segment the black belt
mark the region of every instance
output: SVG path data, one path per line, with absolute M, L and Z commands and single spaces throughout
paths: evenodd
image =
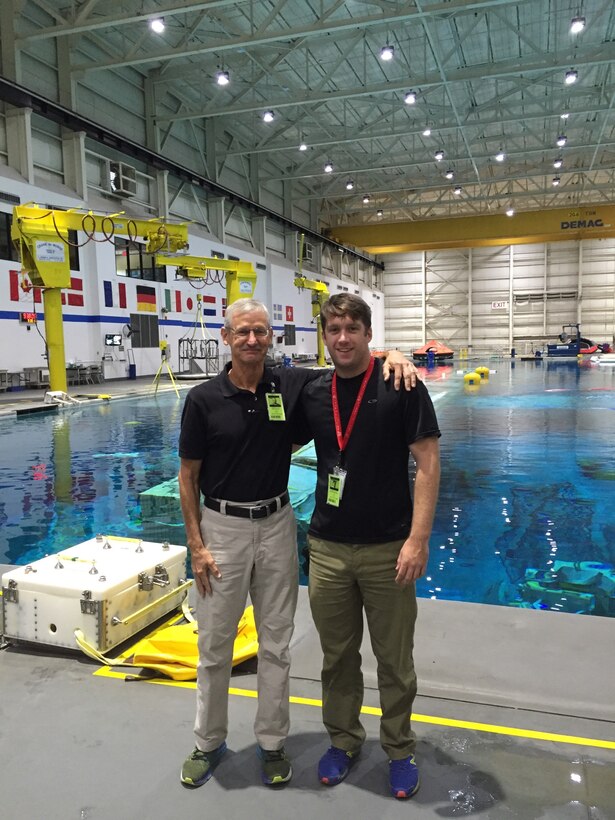
M 239 506 L 239 505 L 221 501 L 205 496 L 204 501 L 204 505 L 208 508 L 226 515 L 250 519 L 252 520 L 265 518 L 285 506 L 289 501 L 289 497 L 288 490 L 280 496 L 265 504 L 252 506 Z

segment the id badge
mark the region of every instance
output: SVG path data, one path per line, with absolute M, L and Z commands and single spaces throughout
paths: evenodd
M 327 505 L 328 504 L 335 507 L 339 507 L 343 494 L 347 471 L 337 465 L 331 474 L 328 475 Z
M 266 393 L 266 398 L 268 417 L 270 421 L 285 421 L 285 412 L 281 393 Z

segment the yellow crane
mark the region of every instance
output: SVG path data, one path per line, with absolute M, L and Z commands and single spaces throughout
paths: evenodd
M 186 222 L 174 224 L 161 220 L 141 220 L 129 218 L 120 213 L 107 215 L 96 214 L 90 211 L 45 209 L 31 203 L 14 207 L 11 234 L 12 239 L 19 252 L 23 270 L 27 273 L 33 285 L 42 289 L 45 327 L 51 390 L 67 393 L 67 384 L 61 299 L 61 290 L 70 286 L 69 231 L 79 231 L 85 234 L 86 241 L 112 241 L 115 236 L 145 239 L 147 253 L 173 254 L 188 247 L 188 231 Z M 103 237 L 95 239 L 95 234 Z
M 236 260 L 228 260 L 216 258 L 184 255 L 173 257 L 166 254 L 156 254 L 156 265 L 177 265 L 177 276 L 189 279 L 207 280 L 209 272 L 224 271 L 226 275 L 226 294 L 227 306 L 240 298 L 249 298 L 253 296 L 257 275 L 251 262 Z
M 311 290 L 312 315 L 315 321 L 317 336 L 317 365 L 323 368 L 326 364 L 325 357 L 325 347 L 322 334 L 320 314 L 321 314 L 321 307 L 328 297 L 329 293 L 327 286 L 322 282 L 309 279 L 302 275 L 303 252 L 304 242 L 304 234 L 301 235 L 299 254 L 299 271 L 294 280 L 295 286 L 301 290 L 306 289 Z

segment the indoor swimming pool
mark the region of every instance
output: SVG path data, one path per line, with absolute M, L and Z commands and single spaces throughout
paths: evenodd
M 466 387 L 457 365 L 437 368 L 426 373 L 442 430 L 442 485 L 433 535 L 428 575 L 418 583 L 419 595 L 431 598 L 468 601 L 615 616 L 615 576 L 609 570 L 615 563 L 615 518 L 612 511 L 615 494 L 615 369 L 575 361 L 533 362 L 486 361 L 495 372 L 479 387 Z M 23 564 L 81 542 L 99 532 L 134 537 L 148 536 L 148 521 L 143 520 L 140 494 L 176 477 L 178 432 L 183 398 L 169 394 L 84 406 L 55 413 L 0 418 L 2 469 L 0 501 L 0 563 Z M 183 530 L 179 516 L 166 516 L 160 523 L 168 539 L 183 544 Z

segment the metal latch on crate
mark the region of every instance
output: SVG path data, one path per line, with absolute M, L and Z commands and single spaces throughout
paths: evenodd
M 163 587 L 169 585 L 170 581 L 168 572 L 165 566 L 161 564 L 156 566 L 153 575 L 148 575 L 145 571 L 138 574 L 138 581 L 139 589 L 143 591 L 148 591 L 152 590 L 154 585 Z
M 99 609 L 100 601 L 92 600 L 92 592 L 86 589 L 82 594 L 80 605 L 82 614 L 98 615 Z
M 19 593 L 17 587 L 17 582 L 13 579 L 9 579 L 8 583 L 8 587 L 3 587 L 3 598 L 6 603 L 18 603 L 19 599 Z

